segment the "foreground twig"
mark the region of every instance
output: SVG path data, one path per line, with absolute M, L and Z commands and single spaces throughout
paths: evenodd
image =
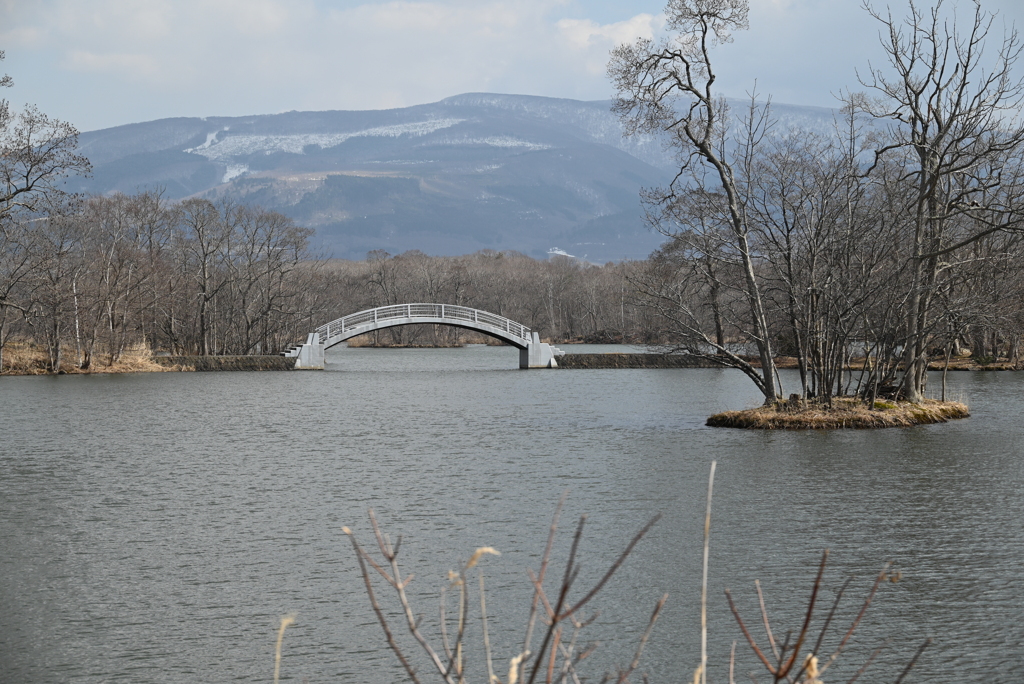
M 730 591 L 726 588 L 725 593 L 730 609 L 748 643 L 753 651 L 758 657 L 771 675 L 775 676 L 777 671 L 775 666 L 772 665 L 757 645 L 754 639 L 741 619 L 733 601 Z
M 887 644 L 878 647 L 869 657 L 857 672 L 848 680 L 847 684 L 854 684 L 860 676 L 870 665 L 881 652 Z
M 532 684 L 535 680 L 546 652 L 559 623 L 574 614 L 595 596 L 619 568 L 637 544 L 660 518 L 660 513 L 651 519 L 634 537 L 600 580 L 582 598 L 569 608 L 561 609 L 566 602 L 567 596 L 579 572 L 579 568 L 575 560 L 586 517 L 582 516 L 576 530 L 560 588 L 558 600 L 553 604 L 559 608 L 554 615 L 536 656 L 527 684 Z
M 628 668 L 620 673 L 617 684 L 622 684 L 627 681 L 629 676 L 639 665 L 642 654 L 656 622 L 668 598 L 668 594 L 664 594 L 655 607 L 649 620 L 647 627 L 642 635 L 633 659 Z
M 579 571 L 579 567 L 575 565 L 575 557 L 585 522 L 587 516 L 581 516 L 574 536 L 562 581 L 558 598 L 554 605 L 555 607 L 552 612 L 548 629 L 537 653 L 528 683 L 532 684 L 542 663 L 548 645 L 557 629 L 559 620 L 558 612 L 565 601 L 569 590 Z
M 862 620 L 880 585 L 887 575 L 890 563 L 886 562 L 879 573 L 861 608 L 840 643 L 823 666 L 819 669 L 822 674 L 836 661 Z
M 594 651 L 596 644 L 578 651 L 580 631 L 598 616 L 583 620 L 576 615 L 602 589 L 661 515 L 653 517 L 633 538 L 597 582 L 574 603 L 567 600 L 580 573 L 579 553 L 587 516 L 581 516 L 574 533 L 555 601 L 544 590 L 544 580 L 550 561 L 558 521 L 565 499 L 564 494 L 555 510 L 539 571 L 526 570 L 534 587 L 523 650 L 509 661 L 508 677 L 505 683 L 494 671 L 484 573 L 479 570 L 480 612 L 487 684 L 532 684 L 543 669 L 545 684 L 580 684 L 577 665 Z M 444 589 L 440 605 L 440 631 L 444 660 L 430 645 L 420 629 L 421 616 L 416 618 L 406 590 L 414 575 L 403 576 L 397 560 L 402 538 L 392 545 L 391 538 L 382 532 L 371 509 L 368 515 L 383 562 L 378 563 L 357 542 L 350 529 L 343 528 L 355 550 L 368 597 L 389 644 L 414 684 L 420 679 L 396 640 L 371 583 L 371 567 L 394 589 L 409 632 L 424 651 L 446 684 L 466 683 L 465 644 L 470 602 L 467 574 L 485 554 L 501 555 L 491 547 L 479 547 L 458 571 L 449 572 L 450 586 L 459 589 L 458 625 L 455 635 L 449 634 Z M 890 573 L 888 562 L 882 568 L 860 608 L 833 652 L 819 665 L 819 653 L 851 580 L 847 580 L 838 590 L 811 649 L 809 636 L 829 554 L 824 550 L 799 632 L 787 631 L 781 642 L 776 640 L 760 583 L 755 581 L 759 609 L 770 651 L 762 651 L 739 613 L 728 588 L 725 592 L 730 610 L 752 650 L 776 684 L 821 684 L 821 675 L 836 661 L 851 639 L 884 579 L 898 580 L 900 573 Z M 711 511 L 716 463 L 712 461 L 708 481 L 704 528 L 701 592 L 701 660 L 693 676 L 694 684 L 707 683 L 707 589 L 708 585 Z M 635 672 L 668 597 L 666 593 L 655 606 L 628 667 L 607 673 L 602 682 L 628 683 Z M 539 648 L 534 652 L 530 644 L 540 608 L 547 627 Z M 894 684 L 901 684 L 928 645 L 929 639 L 920 647 Z M 275 665 L 275 683 L 279 673 L 281 641 L 291 618 L 281 621 Z M 885 646 L 876 649 L 847 683 L 854 684 Z M 734 640 L 729 659 L 728 684 L 734 684 L 736 644 Z M 524 677 L 526 661 L 534 659 L 528 679 Z M 647 675 L 639 674 L 646 684 Z
M 420 684 L 414 670 L 394 638 L 374 593 L 362 550 L 351 531 L 348 527 L 342 527 L 343 532 L 349 536 L 359 562 L 367 593 L 372 607 L 385 634 L 386 639 L 389 646 L 399 659 L 414 684 Z M 446 677 L 449 684 L 454 684 L 451 680 Z
M 757 591 L 762 618 L 769 644 L 775 658 L 778 660 L 780 656 L 772 632 L 759 580 L 755 579 L 755 587 Z
M 900 684 L 912 668 L 925 649 L 929 646 L 932 640 L 928 637 L 918 649 L 913 657 L 906 667 L 895 681 L 894 684 Z
M 553 683 L 558 672 L 558 681 L 580 683 L 575 666 L 593 652 L 594 645 L 577 654 L 579 631 L 594 619 L 581 620 L 576 617 L 580 610 L 601 590 L 660 516 L 654 518 L 637 533 L 600 579 L 573 605 L 566 600 L 581 570 L 577 560 L 586 518 L 581 517 L 576 529 L 556 601 L 550 602 L 542 585 L 550 560 L 558 518 L 565 499 L 564 495 L 556 509 L 538 576 L 527 570 L 535 588 L 523 651 L 509 661 L 508 684 L 521 683 L 525 660 L 532 657 L 534 661 L 529 681 L 533 682 L 542 667 L 546 672 L 545 682 Z M 426 654 L 445 684 L 463 684 L 466 677 L 465 652 L 469 605 L 467 574 L 485 554 L 501 555 L 491 547 L 480 547 L 457 572 L 449 572 L 450 588 L 457 587 L 459 592 L 458 624 L 454 634 L 449 633 L 445 594 L 443 590 L 439 608 L 442 657 L 430 644 L 420 629 L 420 618 L 416 617 L 406 590 L 414 575 L 403 576 L 398 560 L 402 537 L 392 544 L 391 538 L 381 530 L 374 513 L 371 509 L 368 514 L 382 562 L 378 563 L 358 542 L 349 527 L 343 528 L 353 546 L 370 603 L 382 628 L 389 647 L 396 655 L 413 683 L 420 684 L 419 676 L 396 638 L 373 587 L 371 568 L 394 590 L 409 632 Z M 480 611 L 488 684 L 503 684 L 495 672 L 490 638 L 485 579 L 481 570 L 479 575 Z M 656 606 L 626 675 L 635 670 L 667 596 Z M 548 628 L 540 648 L 532 654 L 530 644 L 539 606 L 544 608 Z M 566 620 L 571 621 L 572 631 L 566 631 Z
M 523 673 L 522 669 L 531 655 L 532 636 L 536 620 L 536 614 L 538 603 L 543 593 L 542 586 L 548 566 L 561 511 L 568 495 L 568 489 L 562 495 L 556 507 L 549 530 L 549 533 L 538 574 L 535 579 L 531 577 L 534 583 L 535 589 L 531 607 L 523 649 L 516 662 L 516 679 L 522 679 Z
M 806 613 L 804 622 L 789 660 L 781 667 L 776 675 L 777 679 L 787 676 L 797 661 L 798 656 L 808 633 L 814 608 L 821 583 L 822 578 L 830 550 L 826 549 L 823 553 L 818 572 L 814 584 Z
M 885 563 L 866 596 L 859 610 L 834 651 L 819 667 L 819 652 L 830 627 L 851 580 L 847 580 L 838 591 L 832 606 L 825 619 L 814 646 L 801 661 L 799 657 L 809 631 L 813 612 L 829 553 L 826 549 L 821 560 L 801 629 L 791 648 L 790 643 L 792 632 L 787 633 L 780 647 L 776 645 L 759 582 L 755 582 L 761 615 L 775 662 L 771 662 L 767 656 L 759 647 L 742 619 L 729 591 L 725 591 L 730 609 L 749 646 L 776 683 L 784 680 L 791 683 L 808 684 L 820 684 L 822 674 L 838 659 L 865 615 L 883 580 L 888 577 L 897 578 L 899 573 L 889 576 L 890 563 Z M 854 684 L 884 648 L 884 644 L 875 650 L 849 680 L 847 684 Z M 931 640 L 927 640 L 919 649 L 895 682 L 899 684 L 914 665 Z M 732 669 L 730 664 L 730 682 L 732 677 Z M 757 681 L 752 672 L 751 679 Z

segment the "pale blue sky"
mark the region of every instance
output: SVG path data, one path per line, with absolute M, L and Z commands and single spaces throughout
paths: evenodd
M 375 109 L 430 102 L 463 92 L 486 91 L 602 100 L 613 95 L 604 73 L 609 49 L 617 42 L 658 31 L 663 0 L 0 0 L 0 46 L 8 55 L 0 69 L 15 78 L 15 87 L 3 93 L 16 107 L 28 102 L 85 130 L 166 117 L 262 114 L 292 110 Z M 716 54 L 722 93 L 739 98 L 753 87 L 780 102 L 833 107 L 832 93 L 856 86 L 855 69 L 883 59 L 877 40 L 877 26 L 860 7 L 859 0 L 751 0 L 751 29 Z M 986 0 L 983 5 L 1024 28 L 1024 1 Z M 894 13 L 904 15 L 904 0 L 893 0 Z

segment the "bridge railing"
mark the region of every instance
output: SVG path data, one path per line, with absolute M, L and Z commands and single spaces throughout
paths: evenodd
M 379 307 L 355 313 L 336 320 L 319 327 L 316 331 L 324 342 L 363 327 L 372 328 L 374 324 L 397 319 L 433 319 L 450 320 L 454 323 L 475 324 L 484 324 L 498 329 L 527 343 L 531 341 L 531 330 L 521 324 L 504 317 L 485 311 L 456 305 L 421 303 L 413 303 Z

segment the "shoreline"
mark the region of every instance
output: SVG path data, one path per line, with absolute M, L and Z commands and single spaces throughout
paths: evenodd
M 277 355 L 226 355 L 224 356 L 177 356 L 153 357 L 152 361 L 168 370 L 186 372 L 250 371 L 286 371 L 295 370 L 296 358 Z
M 613 368 L 636 369 L 706 368 L 722 368 L 722 366 L 706 359 L 679 354 L 637 353 L 574 353 L 567 351 L 564 356 L 555 357 L 557 368 L 572 369 L 609 369 Z
M 774 405 L 735 411 L 726 411 L 710 416 L 704 424 L 709 427 L 764 430 L 873 429 L 933 424 L 970 417 L 967 406 L 961 402 L 928 400 L 916 405 L 900 401 L 878 400 L 869 408 L 855 397 L 834 398 L 832 408 L 805 401 L 782 401 Z M 99 365 L 83 370 L 64 365 L 58 375 L 80 375 L 158 372 L 294 371 L 296 358 L 277 355 L 222 356 L 153 356 L 148 352 L 133 350 L 112 365 Z M 678 354 L 609 353 L 580 353 L 557 357 L 557 368 L 574 370 L 723 368 L 708 359 Z M 23 354 L 14 357 L 22 363 L 22 369 L 3 371 L 2 376 L 55 375 L 46 371 L 44 357 L 39 353 Z M 994 368 L 978 364 L 974 367 L 957 367 L 959 371 L 1014 370 L 1006 367 Z
M 62 363 L 59 372 L 48 371 L 46 356 L 36 351 L 26 353 L 25 349 L 19 349 L 17 354 L 13 354 L 13 361 L 4 354 L 4 368 L 0 377 L 17 376 L 95 375 L 142 373 L 242 371 L 286 371 L 295 370 L 295 358 L 278 355 L 186 356 L 153 356 L 148 352 L 128 351 L 117 361 L 111 364 L 95 359 L 88 369 L 79 369 L 72 363 Z
M 113 374 L 148 372 L 192 372 L 254 370 L 294 370 L 294 359 L 277 355 L 216 356 L 154 355 L 146 350 L 127 350 L 115 364 L 107 364 L 96 358 L 89 369 L 79 369 L 72 363 L 62 363 L 59 373 L 48 372 L 45 354 L 40 350 L 14 345 L 9 349 L 5 349 L 2 376 Z M 671 354 L 652 352 L 573 353 L 569 344 L 570 349 L 566 354 L 556 358 L 557 367 L 573 370 L 610 369 L 651 369 L 728 368 L 709 359 L 682 354 Z M 992 361 L 988 363 L 978 363 L 969 356 L 951 360 L 948 372 L 974 372 L 1017 371 L 1023 370 L 1010 360 Z M 451 347 L 443 345 L 398 345 L 360 346 L 355 348 L 394 349 L 418 349 L 461 348 L 465 344 Z M 776 357 L 776 366 L 781 369 L 797 369 L 796 360 L 791 357 Z M 928 371 L 939 372 L 946 370 L 944 360 L 928 362 Z M 863 359 L 846 368 L 850 373 L 862 370 Z M 752 366 L 759 367 L 756 359 L 749 359 Z

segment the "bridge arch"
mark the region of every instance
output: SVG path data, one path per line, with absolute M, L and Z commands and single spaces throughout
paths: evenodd
M 309 335 L 305 344 L 297 346 L 284 354 L 296 357 L 296 368 L 323 368 L 325 363 L 324 350 L 354 337 L 381 329 L 410 324 L 443 324 L 477 331 L 504 341 L 520 350 L 520 368 L 556 367 L 555 357 L 565 353 L 548 344 L 540 342 L 539 335 L 525 326 L 508 318 L 482 310 L 456 305 L 429 303 L 410 303 L 384 306 L 357 312 L 322 325 Z
M 315 329 L 322 343 L 327 349 L 353 337 L 386 328 L 412 324 L 443 324 L 478 331 L 506 342 L 520 349 L 527 349 L 532 340 L 530 329 L 505 317 L 481 310 L 455 305 L 424 303 L 410 303 L 373 308 L 352 314 L 323 325 Z

